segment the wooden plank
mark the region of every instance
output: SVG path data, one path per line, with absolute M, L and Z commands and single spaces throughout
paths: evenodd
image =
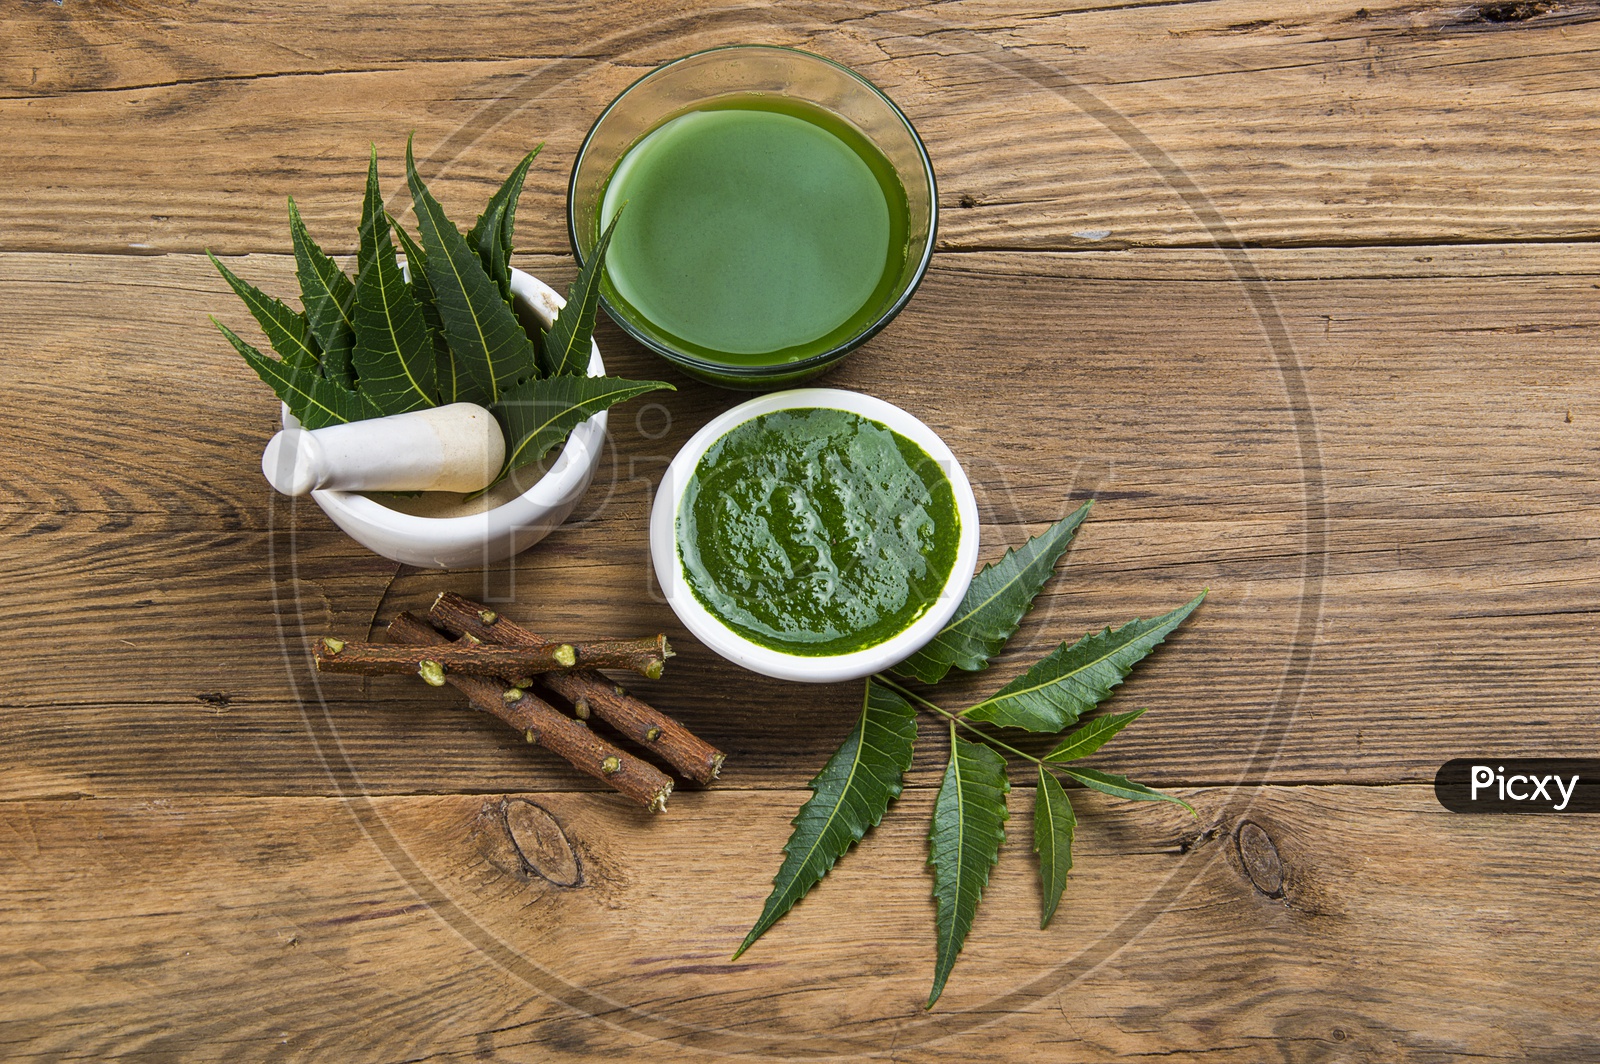
M 795 0 L 778 11 L 725 12 L 706 4 L 685 4 L 672 13 L 648 2 L 615 2 L 602 12 L 570 7 L 533 7 L 504 0 L 442 10 L 422 2 L 369 3 L 355 0 L 334 7 L 297 0 L 285 0 L 269 8 L 228 0 L 203 6 L 151 3 L 72 9 L 29 5 L 0 12 L 0 91 L 6 96 L 33 97 L 130 88 L 153 84 L 394 68 L 403 64 L 524 57 L 559 58 L 580 53 L 571 46 L 596 33 L 596 16 L 604 15 L 609 33 L 591 40 L 590 56 L 629 51 L 632 64 L 656 64 L 719 42 L 718 31 L 764 17 L 763 43 L 802 46 L 834 31 L 830 24 L 862 17 L 858 5 Z M 1015 23 L 1015 15 L 992 3 L 948 4 L 963 25 L 990 29 Z M 1139 7 L 1142 0 L 1090 1 L 1057 8 L 1062 14 L 1078 8 Z
M 1583 245 L 1250 252 L 1247 264 L 1262 282 L 1239 283 L 1239 263 L 1215 252 L 944 255 L 899 320 L 827 380 L 896 398 L 940 429 L 996 495 L 986 500 L 996 521 L 1052 519 L 1071 490 L 1113 491 L 1141 516 L 1176 516 L 1204 501 L 1218 518 L 1301 512 L 1297 439 L 1278 366 L 1253 300 L 1260 295 L 1273 306 L 1309 388 L 1329 490 L 1363 517 L 1517 515 L 1543 511 L 1550 495 L 1588 488 L 1582 453 L 1598 423 L 1587 376 L 1597 324 L 1592 295 L 1600 277 L 1600 251 Z M 14 398 L 16 445 L 0 457 L 0 510 L 209 513 L 241 520 L 268 496 L 250 457 L 271 433 L 276 405 L 206 321 L 210 313 L 255 336 L 246 314 L 203 258 L 0 255 L 0 320 L 17 352 L 0 367 L 0 382 Z M 710 414 L 736 403 L 739 396 L 678 377 L 606 323 L 600 341 L 619 373 L 668 375 L 681 391 L 613 418 L 614 481 L 630 505 L 644 505 L 643 483 Z M 169 423 L 197 408 L 249 412 L 189 421 L 190 461 L 175 463 L 164 437 L 126 439 L 123 419 L 106 417 L 131 395 L 154 422 Z M 237 263 L 244 276 L 292 300 L 292 267 L 285 257 L 250 257 Z M 86 485 L 75 474 L 112 451 L 134 466 L 118 484 Z M 1011 381 L 1031 372 L 1046 384 L 1043 402 L 1008 414 Z M 559 258 L 525 257 L 522 265 L 561 284 L 572 272 Z M 1541 500 L 1530 506 L 1503 479 L 1531 475 Z M 1406 496 L 1445 484 L 1452 490 L 1409 506 Z M 1478 445 L 1486 422 L 1500 445 L 1492 456 Z
M 1596 430 L 1593 300 L 1600 250 L 1574 247 L 1252 253 L 1303 367 L 1317 426 L 1328 521 L 1307 527 L 1296 431 L 1252 307 L 1227 258 L 1215 252 L 945 255 L 906 315 L 829 382 L 893 397 L 943 432 L 983 489 L 986 557 L 1021 540 L 1085 496 L 1101 500 L 1059 580 L 993 674 L 951 682 L 950 701 L 977 698 L 1064 637 L 1167 609 L 1209 586 L 1208 606 L 1118 697 L 1156 710 L 1107 754 L 1108 765 L 1164 784 L 1270 780 L 1425 780 L 1444 759 L 1516 741 L 1551 754 L 1590 743 L 1598 567 L 1592 550 Z M 201 259 L 0 256 L 0 315 L 18 354 L 0 364 L 16 445 L 0 456 L 4 606 L 31 664 L 7 680 L 0 736 L 17 755 L 0 772 L 4 795 L 337 794 L 318 749 L 349 752 L 334 770 L 377 794 L 587 786 L 485 721 L 461 720 L 449 697 L 403 681 L 328 681 L 329 713 L 321 717 L 298 640 L 330 631 L 362 636 L 398 609 L 424 606 L 440 587 L 508 598 L 547 629 L 576 637 L 667 631 L 685 653 L 649 695 L 731 754 L 730 777 L 739 786 L 792 787 L 819 766 L 853 720 L 855 691 L 750 680 L 687 640 L 651 589 L 643 529 L 655 477 L 689 432 L 739 397 L 680 380 L 681 391 L 613 418 L 610 460 L 576 520 L 507 570 L 445 576 L 401 570 L 348 541 L 310 506 L 274 502 L 253 463 L 272 426 L 272 400 L 204 322 L 207 310 L 244 318 Z M 1310 578 L 1321 575 L 1323 597 L 1312 671 L 1303 690 L 1281 692 Z M 661 371 L 609 327 L 601 338 L 617 370 L 640 376 Z M 1048 384 L 1024 410 L 1013 403 L 1018 375 L 987 380 L 973 366 L 999 365 Z M 275 291 L 286 287 L 287 262 L 249 257 L 239 268 Z M 179 430 L 155 434 L 148 425 L 182 425 L 197 401 L 209 412 Z M 1307 562 L 1309 534 L 1326 545 Z M 559 276 L 552 259 L 527 264 Z
M 1476 7 L 1430 2 L 1321 6 L 1297 0 L 1228 0 L 1212 3 L 1109 5 L 1043 12 L 984 1 L 873 13 L 820 3 L 790 10 L 694 8 L 678 13 L 635 4 L 557 14 L 490 3 L 441 16 L 431 5 L 348 11 L 307 6 L 254 14 L 238 6 L 99 8 L 28 5 L 8 15 L 0 135 L 29 148 L 1 163 L 0 239 L 7 250 L 272 251 L 284 249 L 283 197 L 294 193 L 316 232 L 349 249 L 368 142 L 379 144 L 394 189 L 400 147 L 411 131 L 444 203 L 472 212 L 521 153 L 540 139 L 549 147 L 529 180 L 522 242 L 538 251 L 563 251 L 565 177 L 591 119 L 644 68 L 699 47 L 756 39 L 804 46 L 857 66 L 905 106 L 928 142 L 941 179 L 946 248 L 1211 245 L 1218 238 L 1282 245 L 1574 239 L 1600 232 L 1600 196 L 1585 162 L 1598 95 L 1592 55 L 1600 44 L 1596 3 Z
M 1557 755 L 1592 742 L 1594 598 L 1600 575 L 1589 543 L 1591 519 L 1547 519 L 1420 530 L 1403 523 L 1335 522 L 1314 665 L 1303 692 L 1280 692 L 1300 604 L 1298 534 L 1256 525 L 1111 522 L 1087 527 L 1064 572 L 990 675 L 953 677 L 939 695 L 952 709 L 978 699 L 1066 637 L 1167 609 L 1204 585 L 1213 596 L 1193 622 L 1135 674 L 1115 704 L 1154 709 L 1104 757 L 1108 767 L 1162 784 L 1270 780 L 1425 780 L 1449 757 L 1508 752 Z M 588 787 L 585 780 L 487 719 L 463 715 L 459 698 L 401 678 L 311 677 L 301 634 L 365 634 L 371 617 L 423 606 L 444 586 L 481 594 L 480 575 L 393 574 L 383 563 L 340 555 L 300 566 L 304 620 L 289 601 L 276 613 L 257 538 L 239 537 L 235 562 L 185 573 L 92 569 L 84 578 L 109 588 L 63 619 L 46 608 L 14 612 L 14 631 L 40 649 L 8 686 L 0 738 L 15 753 L 0 770 L 0 795 L 43 795 L 396 793 Z M 681 651 L 665 678 L 633 687 L 731 755 L 726 778 L 735 786 L 790 787 L 814 774 L 851 725 L 858 708 L 854 684 L 809 688 L 744 675 L 687 639 L 664 606 L 642 598 L 642 546 L 629 551 L 633 564 L 565 564 L 545 553 L 519 567 L 514 613 L 575 636 L 637 628 L 668 631 Z M 75 594 L 73 580 L 43 576 L 55 591 Z M 84 539 L 85 554 L 107 536 Z M 191 634 L 202 617 L 206 638 Z
M 726 960 L 758 910 L 798 793 L 709 792 L 656 819 L 595 795 L 535 794 L 386 799 L 348 804 L 315 800 L 130 800 L 0 804 L 0 965 L 9 974 L 0 1038 L 9 1060 L 98 1061 L 119 1053 L 201 1060 L 282 1054 L 320 1058 L 579 1061 L 601 1055 L 681 1061 L 730 1052 L 786 1058 L 893 1051 L 897 1060 L 1108 1061 L 1152 1054 L 1254 1064 L 1286 1046 L 1386 1062 L 1493 1056 L 1568 1062 L 1593 1058 L 1600 938 L 1588 913 L 1597 885 L 1588 826 L 1581 818 L 1461 817 L 1442 812 L 1425 786 L 1189 791 L 1201 815 L 1081 798 L 1076 868 L 1051 929 L 1039 932 L 1027 791 L 1013 792 L 1010 836 L 944 1000 L 923 1013 L 933 954 L 924 834 L 932 792 L 917 788 L 836 872 L 739 962 Z
M 0 688 L 0 1058 L 25 1061 L 312 1059 L 576 1061 L 745 1059 L 1375 1061 L 1600 1059 L 1594 848 L 1584 818 L 1460 817 L 1439 810 L 1426 783 L 1446 757 L 1592 752 L 1600 562 L 1595 546 L 1600 193 L 1591 171 L 1600 4 L 1083 0 L 1048 7 L 970 0 L 878 10 L 821 0 L 777 6 L 311 4 L 124 0 L 0 9 L 0 246 L 0 373 L 9 433 L 0 458 L 0 604 L 25 655 Z M 445 204 L 465 222 L 526 147 L 547 139 L 522 208 L 520 265 L 556 283 L 572 276 L 562 215 L 566 172 L 591 117 L 635 76 L 674 55 L 743 39 L 798 45 L 851 64 L 888 90 L 919 125 L 940 172 L 943 253 L 906 314 L 827 382 L 889 397 L 935 425 L 980 484 L 985 556 L 1017 543 L 1084 497 L 1098 501 L 1065 569 L 993 671 L 940 686 L 947 705 L 979 698 L 1062 639 L 1212 590 L 1206 606 L 1120 690 L 1115 706 L 1153 710 L 1092 763 L 1185 794 L 1200 817 L 1073 792 L 1080 819 L 1075 876 L 1051 929 L 1038 931 L 1029 773 L 1015 771 L 1007 845 L 945 999 L 922 1010 L 934 960 L 925 832 L 944 753 L 929 719 L 901 802 L 835 874 L 737 963 L 727 959 L 758 911 L 807 780 L 853 722 L 859 689 L 754 680 L 684 637 L 651 583 L 643 531 L 659 470 L 695 428 L 742 397 L 692 383 L 617 411 L 601 477 L 573 522 L 511 567 L 441 575 L 397 567 L 352 544 L 313 508 L 271 497 L 254 466 L 276 406 L 204 319 L 246 320 L 198 250 L 213 246 L 271 291 L 292 289 L 282 199 L 292 192 L 330 248 L 351 250 L 365 146 L 376 140 L 395 210 L 406 134 Z M 732 755 L 725 778 L 648 817 L 444 693 L 404 679 L 315 681 L 299 646 L 324 630 L 363 636 L 448 585 L 572 637 L 669 631 L 682 652 L 662 682 L 638 687 Z M 599 336 L 612 370 L 642 377 L 671 373 L 606 323 Z

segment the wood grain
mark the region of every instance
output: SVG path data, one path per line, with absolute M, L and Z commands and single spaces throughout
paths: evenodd
M 1600 41 L 1600 7 L 1591 1 L 1508 6 L 1421 2 L 1320 5 L 1280 0 L 1037 9 L 976 1 L 871 13 L 832 3 L 731 9 L 706 2 L 682 10 L 633 3 L 559 13 L 494 2 L 440 15 L 434 5 L 358 6 L 348 11 L 297 3 L 255 14 L 240 6 L 137 4 L 61 8 L 29 3 L 7 16 L 6 98 L 0 98 L 0 137 L 29 146 L 0 164 L 0 248 L 17 251 L 282 251 L 285 196 L 295 195 L 313 231 L 339 248 L 352 249 L 365 152 L 376 141 L 395 190 L 403 142 L 414 131 L 424 171 L 449 209 L 473 210 L 533 142 L 548 146 L 529 178 L 522 243 L 541 252 L 565 251 L 564 185 L 581 138 L 602 107 L 645 69 L 698 48 L 752 40 L 804 46 L 860 68 L 904 106 L 927 141 L 941 181 L 945 248 L 1211 245 L 1218 239 L 1277 245 L 1584 239 L 1600 232 L 1600 193 L 1586 159 L 1600 92 L 1592 56 Z
M 1026 848 L 1031 795 L 1014 792 L 1010 837 L 940 1011 L 921 1011 L 933 954 L 923 823 L 933 794 L 919 788 L 791 915 L 737 963 L 726 960 L 760 906 L 766 879 L 662 860 L 663 852 L 714 852 L 725 867 L 771 864 L 801 792 L 684 794 L 666 816 L 650 818 L 614 796 L 530 794 L 362 800 L 143 800 L 0 804 L 0 898 L 8 911 L 29 913 L 0 939 L 8 998 L 0 1036 L 12 1061 L 264 1057 L 577 1061 L 604 1055 L 686 1061 L 731 1052 L 772 1060 L 893 1053 L 894 1060 L 1040 1059 L 1039 1053 L 1093 1062 L 1162 1053 L 1252 1064 L 1263 1059 L 1425 1061 L 1475 1055 L 1560 1062 L 1593 1059 L 1593 1035 L 1572 1022 L 1597 1010 L 1600 938 L 1587 914 L 1597 884 L 1587 823 L 1581 819 L 1453 816 L 1439 809 L 1427 788 L 1268 787 L 1248 793 L 1188 791 L 1201 817 L 1080 797 L 1079 855 L 1063 908 L 1047 932 L 1038 932 L 1036 870 Z M 1560 992 L 1530 996 L 1523 989 L 1551 978 L 1551 956 L 1562 956 Z M 404 852 L 403 876 L 386 856 Z
M 1596 633 L 1592 458 L 1600 425 L 1593 380 L 1600 251 L 1574 246 L 1252 252 L 1300 360 L 1314 406 L 1325 550 L 1308 557 L 1306 485 L 1278 371 L 1226 257 L 1214 252 L 945 255 L 904 317 L 829 381 L 895 397 L 945 434 L 983 491 L 985 558 L 1018 542 L 1085 496 L 1100 500 L 1064 571 L 994 673 L 951 683 L 952 702 L 979 698 L 1063 637 L 1167 609 L 1209 586 L 1206 608 L 1118 697 L 1155 710 L 1105 755 L 1108 767 L 1170 785 L 1265 780 L 1424 781 L 1447 757 L 1477 749 L 1554 753 L 1589 743 L 1595 667 L 1580 647 Z M 0 309 L 20 350 L 0 367 L 18 412 L 17 447 L 0 456 L 0 510 L 13 533 L 0 546 L 12 582 L 0 591 L 16 633 L 37 645 L 36 666 L 8 682 L 0 733 L 19 754 L 1 771 L 5 795 L 325 794 L 333 792 L 318 750 L 337 742 L 371 793 L 561 789 L 586 784 L 410 681 L 310 680 L 303 639 L 328 633 L 363 639 L 402 608 L 424 609 L 441 587 L 527 603 L 524 618 L 565 639 L 665 629 L 684 653 L 646 695 L 731 756 L 728 778 L 743 786 L 791 787 L 823 762 L 855 714 L 853 692 L 740 679 L 686 637 L 651 588 L 643 528 L 654 479 L 691 430 L 737 398 L 680 379 L 681 392 L 614 418 L 609 460 L 577 519 L 509 569 L 447 576 L 400 569 L 347 541 L 312 506 L 274 501 L 250 459 L 271 432 L 272 400 L 203 319 L 234 308 L 202 259 L 0 256 Z M 1310 573 L 1322 589 L 1314 661 L 1303 691 L 1279 693 Z M 180 444 L 119 417 L 71 415 L 137 393 L 145 419 L 183 425 L 194 402 L 253 415 L 191 423 Z M 1061 381 L 1054 402 L 1008 415 L 1007 388 L 1030 373 Z M 601 340 L 622 371 L 644 376 L 661 370 L 608 327 Z M 240 269 L 271 289 L 289 284 L 285 260 L 250 256 Z M 91 708 L 110 743 L 84 744 L 71 716 Z M 977 389 L 968 351 L 1006 370 Z M 223 653 L 201 655 L 185 637 L 197 629 Z M 300 700 L 329 699 L 313 730 Z M 1272 764 L 1251 761 L 1266 736 L 1279 751 Z M 559 277 L 550 259 L 525 263 Z M 84 356 L 109 343 L 111 361 Z
M 1581 817 L 1464 817 L 1442 812 L 1427 783 L 1447 757 L 1593 754 L 1600 588 L 1594 456 L 1600 452 L 1600 187 L 1593 175 L 1600 3 L 1250 0 L 1016 2 L 565 5 L 97 0 L 0 11 L 0 380 L 0 607 L 27 660 L 8 665 L 0 705 L 0 1059 L 24 1061 L 389 1060 L 551 1062 L 708 1060 L 1395 1062 L 1599 1060 L 1593 825 Z M 311 505 L 273 497 L 255 467 L 277 406 L 205 318 L 247 319 L 199 251 L 209 246 L 269 292 L 293 292 L 283 200 L 291 193 L 329 248 L 352 251 L 364 152 L 376 142 L 392 207 L 406 220 L 397 164 L 408 133 L 446 209 L 467 219 L 530 144 L 546 141 L 521 203 L 518 265 L 561 286 L 572 277 L 563 216 L 566 174 L 591 119 L 633 78 L 675 55 L 739 40 L 798 45 L 855 66 L 902 104 L 926 140 L 941 182 L 940 254 L 909 309 L 824 383 L 883 395 L 924 418 L 952 445 L 979 489 L 986 559 L 1092 497 L 1097 503 L 1060 575 L 992 671 L 941 686 L 952 706 L 981 697 L 1062 639 L 1211 593 L 1204 608 L 1129 680 L 1113 704 L 1152 710 L 1093 762 L 1189 797 L 1200 817 L 1073 792 L 1080 822 L 1074 877 L 1050 930 L 1038 932 L 1029 773 L 1014 774 L 1009 841 L 940 1008 L 922 1010 L 934 957 L 925 830 L 945 752 L 927 727 L 902 798 L 881 827 L 739 963 L 726 960 L 757 914 L 805 785 L 853 723 L 858 690 L 752 679 L 687 638 L 652 584 L 643 528 L 660 471 L 695 428 L 742 398 L 676 376 L 605 322 L 598 337 L 613 372 L 672 379 L 679 391 L 617 409 L 600 475 L 572 522 L 510 566 L 440 575 L 396 566 L 351 543 Z M 642 694 L 730 755 L 714 788 L 684 787 L 654 819 L 460 703 L 411 679 L 315 678 L 305 641 L 326 633 L 362 639 L 453 588 L 563 640 L 666 630 L 681 654 Z
M 1231 259 L 1215 252 L 942 255 L 911 306 L 880 338 L 828 379 L 839 386 L 894 391 L 945 434 L 986 485 L 990 518 L 1042 522 L 1058 515 L 1061 494 L 1094 478 L 1142 516 L 1172 516 L 1203 501 L 1215 517 L 1298 514 L 1304 506 L 1296 469 L 1300 446 L 1279 365 Z M 1325 478 L 1354 517 L 1509 516 L 1542 511 L 1504 479 L 1532 474 L 1535 493 L 1585 490 L 1584 448 L 1593 442 L 1598 410 L 1585 376 L 1597 326 L 1600 255 L 1592 244 L 1471 248 L 1359 249 L 1249 252 L 1310 389 Z M 102 256 L 0 255 L 0 315 L 16 353 L 0 367 L 0 381 L 15 397 L 14 448 L 0 457 L 0 511 L 193 512 L 241 523 L 269 497 L 246 453 L 257 450 L 276 418 L 271 398 L 205 320 L 213 313 L 252 335 L 255 328 L 205 260 L 183 255 L 145 261 Z M 736 402 L 738 396 L 686 380 L 644 354 L 607 323 L 600 340 L 622 373 L 667 375 L 681 392 L 615 418 L 618 456 L 602 475 L 605 505 L 644 505 L 647 481 L 705 417 Z M 109 405 L 131 394 L 154 421 L 177 419 L 195 408 L 245 410 L 241 419 L 186 419 L 189 452 L 180 463 L 157 444 L 125 443 L 124 419 L 73 417 L 70 403 Z M 1013 438 L 962 412 L 961 401 L 999 409 L 1009 386 L 1032 372 L 1060 385 L 1059 399 L 1026 416 L 1038 438 Z M 238 264 L 245 278 L 287 296 L 294 290 L 289 259 L 249 256 Z M 74 484 L 73 472 L 105 462 L 107 452 L 118 453 L 127 473 L 111 483 Z M 572 271 L 561 259 L 523 257 L 520 265 L 563 284 Z M 1503 447 L 1487 457 L 1477 443 L 1482 425 L 1491 424 Z M 977 356 L 994 371 L 974 374 Z

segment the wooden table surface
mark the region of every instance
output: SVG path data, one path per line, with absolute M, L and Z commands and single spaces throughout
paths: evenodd
M 1591 1061 L 1600 1059 L 1600 870 L 1591 816 L 1453 816 L 1434 801 L 1432 775 L 1447 758 L 1596 754 L 1600 400 L 1600 4 L 1254 0 L 1054 4 L 959 0 L 880 11 L 853 4 L 474 4 L 23 0 L 0 9 L 0 161 L 1 600 L 12 627 L 0 722 L 0 1056 L 7 1060 L 817 1060 Z M 521 152 L 544 141 L 521 207 L 517 265 L 562 286 L 573 274 L 562 220 L 567 174 L 585 129 L 612 96 L 655 64 L 703 47 L 749 41 L 798 45 L 854 66 L 896 98 L 926 139 L 940 182 L 939 253 L 907 311 L 826 382 L 892 399 L 944 435 L 980 489 L 986 561 L 1091 497 L 1098 502 L 1059 576 L 994 670 L 950 684 L 951 700 L 981 696 L 1065 637 L 1168 609 L 1208 586 L 1211 598 L 1109 704 L 1151 711 L 1092 763 L 1186 796 L 1200 813 L 1080 796 L 1077 865 L 1055 922 L 1039 932 L 1029 773 L 1016 774 L 1008 840 L 942 1002 L 923 1010 L 935 950 L 925 831 L 946 752 L 927 726 L 903 797 L 862 847 L 739 962 L 728 958 L 758 913 L 807 782 L 853 724 L 860 687 L 790 685 L 745 675 L 687 638 L 649 580 L 645 517 L 662 467 L 691 432 L 741 397 L 678 377 L 605 322 L 597 337 L 615 371 L 674 379 L 679 391 L 617 409 L 601 473 L 572 522 L 507 568 L 442 574 L 396 566 L 354 545 L 311 506 L 273 496 L 256 465 L 277 405 L 206 319 L 246 322 L 203 249 L 274 292 L 293 292 L 285 196 L 331 249 L 351 253 L 369 142 L 399 211 L 404 137 L 448 210 L 467 221 Z M 724 777 L 650 817 L 441 692 L 404 679 L 314 678 L 302 649 L 308 634 L 362 635 L 442 588 L 500 596 L 508 614 L 575 637 L 668 631 L 683 652 L 647 696 L 730 753 Z

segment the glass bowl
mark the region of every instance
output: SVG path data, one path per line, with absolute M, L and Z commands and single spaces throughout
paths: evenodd
M 778 46 L 738 45 L 707 50 L 670 62 L 639 79 L 605 109 L 591 128 L 574 163 L 568 194 L 569 237 L 580 265 L 588 259 L 600 235 L 600 216 L 605 189 L 617 164 L 637 142 L 672 118 L 728 97 L 776 96 L 820 109 L 846 123 L 873 144 L 891 166 L 905 194 L 907 211 L 903 265 L 896 277 L 869 300 L 878 304 L 855 319 L 866 323 L 822 351 L 789 361 L 752 365 L 685 350 L 685 345 L 651 324 L 621 300 L 608 278 L 602 284 L 602 305 L 623 330 L 691 375 L 726 387 L 761 390 L 790 385 L 815 376 L 832 367 L 888 324 L 909 300 L 924 275 L 933 250 L 938 213 L 935 176 L 925 148 L 909 120 L 889 98 L 856 72 L 820 56 Z

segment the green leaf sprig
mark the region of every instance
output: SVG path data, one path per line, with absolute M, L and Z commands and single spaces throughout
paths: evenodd
M 289 201 L 290 227 L 303 310 L 298 312 L 237 277 L 213 254 L 211 260 L 257 321 L 278 359 L 262 353 L 213 317 L 225 337 L 304 426 L 311 429 L 458 402 L 487 406 L 505 433 L 507 458 L 494 483 L 561 444 L 578 424 L 619 402 L 671 384 L 587 375 L 609 227 L 568 292 L 567 302 L 548 330 L 527 331 L 514 311 L 510 286 L 515 214 L 525 178 L 539 147 L 527 154 L 492 197 L 472 229 L 464 236 L 449 219 L 420 176 L 408 141 L 405 162 L 421 243 L 409 236 L 383 208 L 375 147 L 370 155 L 354 281 L 310 237 L 292 197 Z M 409 277 L 397 262 L 395 238 L 406 256 Z
M 1033 848 L 1038 857 L 1042 891 L 1041 929 L 1046 927 L 1059 905 L 1071 868 L 1076 816 L 1058 773 L 1080 786 L 1126 800 L 1173 802 L 1195 814 L 1187 802 L 1127 779 L 1073 763 L 1092 754 L 1143 713 L 1143 709 L 1097 717 L 1069 732 L 1043 758 L 1024 753 L 979 727 L 980 723 L 1044 734 L 1060 733 L 1096 708 L 1133 669 L 1201 604 L 1205 592 L 1164 616 L 1087 634 L 1073 644 L 1063 643 L 1019 677 L 980 702 L 960 711 L 948 711 L 884 673 L 867 679 L 860 716 L 849 737 L 809 785 L 813 793 L 795 817 L 786 852 L 760 916 L 736 952 L 736 959 L 796 904 L 870 828 L 879 824 L 900 791 L 912 758 L 918 708 L 940 718 L 948 732 L 949 758 L 934 806 L 929 835 L 937 941 L 935 972 L 927 1008 L 939 999 L 967 936 L 1004 837 L 1009 785 L 1005 753 L 1036 764 Z M 1091 508 L 1089 503 L 978 573 L 952 621 L 928 645 L 890 671 L 931 684 L 943 679 L 952 667 L 980 671 L 1015 633 Z

